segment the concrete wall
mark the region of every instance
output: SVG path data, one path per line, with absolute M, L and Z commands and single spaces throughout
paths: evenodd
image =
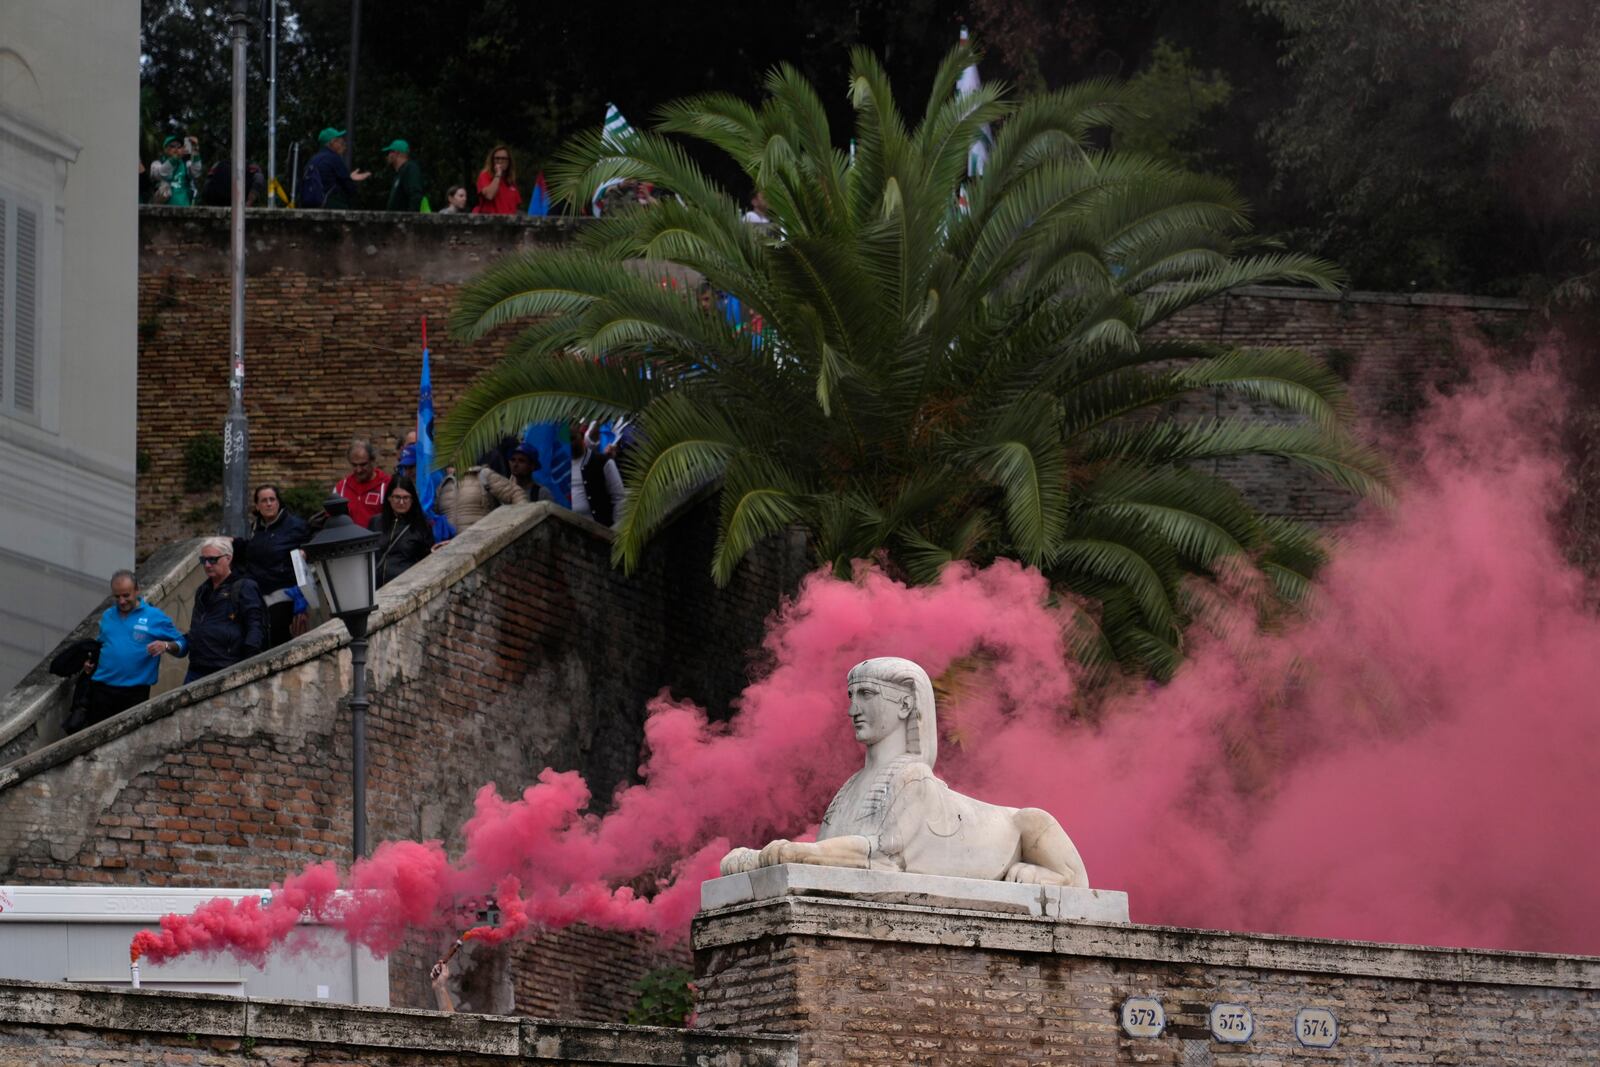
M 270 1064 L 274 1067 L 315 1067 L 335 1063 L 356 1067 L 462 1067 L 529 1064 L 569 1067 L 596 1064 L 655 1064 L 670 1067 L 792 1067 L 796 1063 L 794 1039 L 428 1012 L 353 1008 L 306 1002 L 171 993 L 116 991 L 48 983 L 0 982 L 0 1067 L 97 1067 L 108 1062 L 131 1067 L 219 1067 L 230 1064 Z
M 669 526 L 636 574 L 628 578 L 609 566 L 610 531 L 545 503 L 501 508 L 381 591 L 371 637 L 368 804 L 371 840 L 441 838 L 454 849 L 477 787 L 493 780 L 508 794 L 521 790 L 546 766 L 583 771 L 601 805 L 638 767 L 645 702 L 664 687 L 723 712 L 747 682 L 745 657 L 760 644 L 763 620 L 799 577 L 803 552 L 792 540 L 767 544 L 726 590 L 712 589 L 707 574 L 712 537 L 711 510 L 700 502 Z M 268 884 L 319 860 L 349 857 L 349 657 L 343 625 L 335 622 L 215 676 L 197 681 L 0 768 L 0 881 L 188 886 Z M 544 1010 L 567 1018 L 620 1019 L 634 1001 L 629 986 L 649 968 L 685 957 L 632 940 L 576 931 L 546 946 L 518 947 L 511 980 Z M 450 939 L 445 933 L 418 938 L 390 960 L 394 1004 L 425 1005 L 427 966 Z
M 701 912 L 694 929 L 699 1026 L 799 1036 L 801 1063 L 964 1065 L 1036 1064 L 1113 1065 L 1148 1064 L 1199 1067 L 1311 1061 L 1342 1064 L 1571 1065 L 1600 1063 L 1600 959 L 1312 940 L 1133 925 L 1096 924 L 861 900 L 792 897 Z M 1130 1037 L 1121 1026 L 1121 1005 L 1134 996 L 1159 1002 L 1167 1021 L 1159 1036 Z M 1254 1034 L 1243 1044 L 1222 1043 L 1212 1036 L 1209 1012 L 1217 1004 L 1239 1005 L 1251 1012 Z M 1297 1035 L 1296 1018 L 1302 1008 L 1331 1012 L 1338 1027 L 1332 1048 L 1308 1048 Z
M 498 360 L 510 330 L 468 347 L 450 340 L 443 329 L 456 292 L 475 273 L 504 255 L 568 242 L 576 220 L 269 211 L 250 212 L 246 407 L 251 419 L 253 479 L 332 484 L 344 471 L 345 443 L 358 432 L 387 444 L 414 416 L 422 314 L 429 316 L 436 404 L 445 412 L 475 376 Z M 143 208 L 140 217 L 140 361 L 140 452 L 149 465 L 139 481 L 140 552 L 204 530 L 215 518 L 198 509 L 209 497 L 184 492 L 183 446 L 193 435 L 218 431 L 227 405 L 227 213 L 208 209 Z M 1326 356 L 1350 379 L 1359 411 L 1381 428 L 1401 427 L 1417 408 L 1428 385 L 1460 376 L 1462 346 L 1513 336 L 1529 318 L 1526 305 L 1512 301 L 1429 295 L 1349 294 L 1343 297 L 1288 289 L 1248 289 L 1186 313 L 1161 332 L 1229 344 L 1292 344 Z M 1268 463 L 1233 471 L 1252 495 L 1286 514 L 1318 521 L 1336 520 L 1349 512 L 1349 499 L 1307 479 L 1286 478 L 1281 465 Z M 1199 404 L 1195 413 L 1226 414 L 1217 404 Z
M 133 563 L 134 532 L 137 218 L 138 54 L 139 4 L 134 0 L 0 0 L 0 198 L 38 213 L 39 241 L 36 402 L 31 413 L 13 407 L 19 384 L 9 368 L 0 381 L 0 611 L 0 690 L 9 689 L 103 594 L 107 575 Z M 16 329 L 15 260 L 6 278 L 7 330 Z

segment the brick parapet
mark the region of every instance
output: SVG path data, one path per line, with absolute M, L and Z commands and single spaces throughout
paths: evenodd
M 1318 940 L 1134 925 L 1094 924 L 916 906 L 800 897 L 702 912 L 694 928 L 700 1026 L 791 1033 L 799 1037 L 801 1063 L 995 1064 L 1056 1062 L 1079 1064 L 1263 1064 L 1303 1058 L 1349 1063 L 1553 1064 L 1594 1062 L 1600 1050 L 1600 959 Z M 1169 1023 L 1159 1038 L 1131 1038 L 1120 1028 L 1119 1008 L 1129 996 L 1159 1000 Z M 1252 1012 L 1256 1034 L 1243 1045 L 1220 1044 L 1209 1032 L 1209 1008 L 1220 1003 L 1241 1004 Z M 1294 1032 L 1301 1008 L 1330 1010 L 1338 1021 L 1339 1039 L 1328 1051 L 1303 1047 Z
M 478 1067 L 489 1064 L 546 1064 L 557 1067 L 597 1064 L 660 1064 L 669 1067 L 791 1067 L 796 1063 L 794 1039 L 767 1035 L 739 1035 L 462 1014 L 339 1006 L 322 1003 L 132 990 L 117 991 L 66 984 L 0 981 L 0 1067 L 33 1067 L 45 1063 L 67 1067 L 93 1067 L 111 1061 L 136 1067 L 263 1062 L 286 1067 L 311 1067 L 332 1062 L 370 1067 L 428 1064 L 437 1067 Z

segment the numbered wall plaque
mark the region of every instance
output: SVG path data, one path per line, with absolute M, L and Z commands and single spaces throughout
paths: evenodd
M 1216 1041 L 1227 1043 L 1244 1043 L 1252 1040 L 1254 1027 L 1253 1016 L 1248 1008 L 1238 1004 L 1218 1003 L 1211 1008 L 1209 1018 L 1211 1034 Z
M 1303 1046 L 1315 1048 L 1332 1048 L 1337 1041 L 1339 1029 L 1337 1019 L 1330 1010 L 1318 1008 L 1306 1008 L 1299 1011 L 1295 1018 L 1295 1035 Z
M 1157 999 L 1142 997 L 1130 997 L 1122 1003 L 1120 1013 L 1122 1030 L 1130 1037 L 1143 1038 L 1156 1038 L 1162 1034 L 1166 1021 L 1164 1009 Z

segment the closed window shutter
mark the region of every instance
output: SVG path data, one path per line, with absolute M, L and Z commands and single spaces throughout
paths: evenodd
M 9 346 L 7 342 L 7 311 L 10 303 L 9 294 L 7 265 L 9 256 L 8 237 L 8 222 L 10 205 L 6 197 L 0 195 L 0 410 L 4 410 L 6 398 L 6 384 L 9 359 Z
M 12 307 L 15 323 L 13 356 L 14 364 L 12 407 L 19 412 L 33 414 L 36 410 L 36 388 L 39 251 L 39 218 L 38 213 L 18 205 L 16 213 L 16 255 L 14 301 Z

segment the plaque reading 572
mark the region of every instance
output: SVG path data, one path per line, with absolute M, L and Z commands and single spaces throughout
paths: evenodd
M 1129 1037 L 1148 1038 L 1159 1037 L 1163 1031 L 1166 1021 L 1163 1007 L 1157 999 L 1142 997 L 1131 997 L 1123 1002 L 1120 1013 L 1122 1029 Z

